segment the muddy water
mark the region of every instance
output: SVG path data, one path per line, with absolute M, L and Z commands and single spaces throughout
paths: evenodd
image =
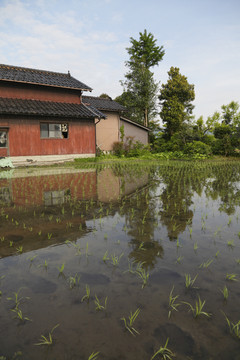
M 240 167 L 237 162 L 220 164 L 169 163 L 151 167 L 129 166 L 114 168 L 79 170 L 75 169 L 21 170 L 1 173 L 0 186 L 0 202 L 1 206 L 0 223 L 0 355 L 10 358 L 19 350 L 24 360 L 53 359 L 65 360 L 88 359 L 93 352 L 99 352 L 98 359 L 129 359 L 150 360 L 156 351 L 168 341 L 167 346 L 178 359 L 240 359 L 240 340 L 229 329 L 225 316 L 234 324 L 239 321 L 240 239 L 239 207 L 240 201 Z M 141 310 L 134 323 L 126 329 L 122 318 L 128 319 L 137 309 Z M 205 303 L 202 311 L 206 313 L 195 317 L 195 304 L 199 299 Z M 185 288 L 185 274 L 197 279 L 191 288 Z M 52 345 L 41 344 L 44 336 L 48 339 L 51 333 L 53 341 Z M 226 284 L 229 294 L 228 299 L 224 300 L 222 291 Z M 170 291 L 175 299 L 174 308 L 169 306 Z M 225 279 L 227 274 L 234 274 L 237 281 Z M 89 299 L 85 298 L 87 284 L 90 290 Z M 98 298 L 101 310 L 97 310 L 96 297 Z

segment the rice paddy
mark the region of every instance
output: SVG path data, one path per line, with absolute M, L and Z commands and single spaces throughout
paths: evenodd
M 231 160 L 222 162 L 180 162 L 104 164 L 82 168 L 18 169 L 0 172 L 0 359 L 49 360 L 77 360 L 178 359 L 182 360 L 239 359 L 240 349 L 240 222 L 240 162 Z

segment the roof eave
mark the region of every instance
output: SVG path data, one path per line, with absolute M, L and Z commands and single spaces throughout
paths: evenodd
M 92 92 L 93 89 L 91 88 L 79 88 L 63 86 L 56 85 L 44 84 L 31 82 L 27 82 L 8 79 L 0 79 L 0 81 L 4 81 L 13 83 L 26 84 L 36 85 L 48 87 L 59 88 L 75 90 L 82 91 L 87 91 Z

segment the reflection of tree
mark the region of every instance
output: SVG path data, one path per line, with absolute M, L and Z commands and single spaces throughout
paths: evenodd
M 128 235 L 131 239 L 130 243 L 133 249 L 129 256 L 131 258 L 135 260 L 133 261 L 144 263 L 142 267 L 153 267 L 156 262 L 156 257 L 163 257 L 163 248 L 158 242 L 154 240 L 154 230 L 158 225 L 156 209 L 156 201 L 152 195 L 153 191 L 158 187 L 157 183 L 153 181 L 154 173 L 149 175 L 149 184 L 136 192 L 132 196 L 128 197 L 121 212 L 124 213 Z
M 219 211 L 224 212 L 229 215 L 234 214 L 235 212 L 235 207 L 240 205 L 240 163 L 232 163 L 230 164 L 225 164 L 220 167 L 218 166 L 214 167 L 212 171 L 212 179 L 207 183 L 206 190 L 206 195 L 211 198 L 215 200 L 220 199 Z
M 141 242 L 135 239 L 134 239 L 129 243 L 132 245 L 133 249 L 129 256 L 130 259 L 134 259 L 135 262 L 139 263 L 143 263 L 142 267 L 149 268 L 147 267 L 153 268 L 156 262 L 157 257 L 162 258 L 164 253 L 163 248 L 157 241 L 149 241 Z
M 160 213 L 161 222 L 167 227 L 168 235 L 170 240 L 176 240 L 179 234 L 185 230 L 187 225 L 192 222 L 193 215 L 193 211 L 189 209 L 192 203 L 191 199 L 193 194 L 191 187 L 191 183 L 190 178 L 186 177 L 186 173 L 183 168 L 182 171 L 176 173 L 171 176 L 162 174 L 162 177 L 164 181 L 166 186 L 161 196 L 162 206 Z

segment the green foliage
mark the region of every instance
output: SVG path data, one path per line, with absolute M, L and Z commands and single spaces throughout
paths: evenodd
M 177 132 L 182 128 L 184 122 L 190 120 L 193 108 L 192 102 L 195 98 L 194 85 L 189 84 L 186 77 L 180 74 L 179 68 L 175 67 L 171 67 L 168 73 L 169 77 L 167 83 L 162 85 L 159 98 L 161 106 L 161 110 L 160 115 L 162 120 L 165 124 L 165 131 L 167 138 L 171 138 L 172 135 Z
M 143 155 L 147 153 L 149 153 L 149 146 L 146 146 L 137 140 L 135 143 L 133 137 L 127 137 L 125 141 L 126 142 L 119 141 L 121 142 L 114 142 L 113 147 L 113 154 L 119 157 L 125 157 L 123 156 L 130 157 L 138 157 Z
M 153 74 L 150 70 L 150 68 L 157 65 L 162 59 L 165 53 L 162 46 L 160 47 L 156 45 L 156 40 L 151 33 L 147 33 L 146 29 L 144 32 L 139 34 L 139 39 L 137 40 L 131 37 L 130 40 L 131 46 L 127 50 L 130 58 L 126 63 L 129 70 L 125 75 L 125 80 L 121 82 L 124 90 L 122 95 L 115 100 L 129 109 L 128 115 L 131 119 L 144 124 L 146 126 L 148 126 L 149 120 L 155 116 L 156 110 L 156 95 L 158 88 L 158 84 L 156 84 L 154 79 Z
M 147 33 L 146 28 L 143 33 L 139 32 L 139 40 L 135 40 L 134 38 L 130 37 L 131 47 L 127 48 L 128 53 L 130 56 L 130 60 L 126 63 L 129 67 L 133 66 L 137 63 L 143 64 L 145 68 L 149 68 L 157 65 L 162 59 L 165 53 L 163 46 L 160 47 L 156 45 L 156 40 L 151 33 Z
M 196 154 L 200 154 L 208 156 L 212 154 L 211 148 L 210 146 L 200 141 L 194 141 L 191 143 L 189 143 L 184 146 L 184 152 L 187 154 L 192 155 Z

